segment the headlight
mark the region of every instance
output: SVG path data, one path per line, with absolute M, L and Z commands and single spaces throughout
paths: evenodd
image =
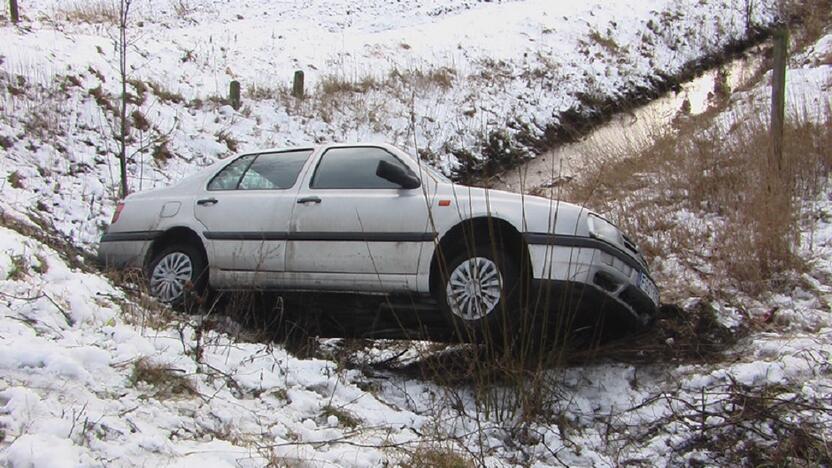
M 591 213 L 588 218 L 588 227 L 590 235 L 596 238 L 618 246 L 625 246 L 624 241 L 621 233 L 617 227 L 608 221 L 599 216 Z

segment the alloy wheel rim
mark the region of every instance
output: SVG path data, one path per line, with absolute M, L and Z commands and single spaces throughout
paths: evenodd
M 154 268 L 151 274 L 150 288 L 151 294 L 164 302 L 169 303 L 178 299 L 184 292 L 186 284 L 192 279 L 193 267 L 190 257 L 183 253 L 179 252 L 174 252 L 167 255 L 160 260 Z
M 447 303 L 454 314 L 465 320 L 478 320 L 488 315 L 495 309 L 501 298 L 502 292 L 502 277 L 499 269 L 493 261 L 484 257 L 475 257 L 467 260 L 458 265 L 450 275 L 446 289 Z

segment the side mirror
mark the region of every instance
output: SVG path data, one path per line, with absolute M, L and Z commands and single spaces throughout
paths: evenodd
M 413 189 L 417 188 L 421 185 L 420 181 L 416 176 L 411 174 L 400 166 L 381 160 L 378 164 L 376 172 L 377 176 L 398 185 L 404 189 Z

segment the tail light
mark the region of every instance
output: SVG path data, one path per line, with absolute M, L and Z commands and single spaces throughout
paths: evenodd
M 119 202 L 116 207 L 115 211 L 112 218 L 111 224 L 115 224 L 119 218 L 122 211 L 124 207 L 124 202 Z

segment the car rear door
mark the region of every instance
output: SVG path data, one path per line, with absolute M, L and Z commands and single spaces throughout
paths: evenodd
M 285 247 L 291 214 L 299 185 L 296 180 L 313 149 L 295 150 L 263 153 L 239 157 L 214 176 L 196 200 L 195 216 L 206 228 L 203 234 L 209 244 L 208 248 L 213 252 L 212 267 L 228 271 L 248 272 L 252 271 L 281 272 L 285 270 Z
M 333 147 L 324 151 L 317 161 L 314 169 L 306 178 L 297 194 L 297 200 L 290 228 L 290 239 L 287 246 L 286 266 L 288 272 L 303 273 L 388 275 L 416 275 L 420 253 L 425 242 L 432 242 L 433 236 L 428 228 L 427 208 L 422 188 L 404 189 L 376 175 L 377 163 L 382 160 L 398 165 L 413 173 L 403 161 L 384 148 L 371 146 Z

